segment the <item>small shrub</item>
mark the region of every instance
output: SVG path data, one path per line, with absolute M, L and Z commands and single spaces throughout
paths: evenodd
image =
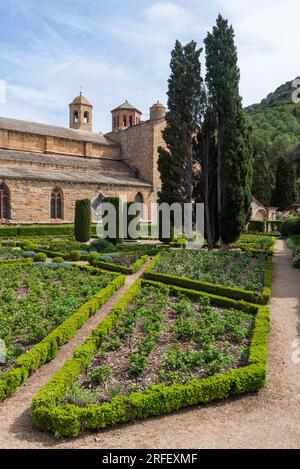
M 36 255 L 35 253 L 34 259 L 33 257 L 34 261 L 34 262 L 45 263 L 47 261 L 47 257 L 45 253 L 37 253 Z
M 90 245 L 92 249 L 94 249 L 99 252 L 103 251 L 104 250 L 109 246 L 109 242 L 107 240 L 103 239 L 99 239 L 92 241 Z
M 283 223 L 281 227 L 281 235 L 285 237 L 287 237 L 293 235 L 300 235 L 300 217 L 291 217 L 286 220 Z
M 95 384 L 96 384 L 100 385 L 105 383 L 108 379 L 110 375 L 111 371 L 111 369 L 107 366 L 103 365 L 90 371 L 88 375 L 89 379 Z
M 23 257 L 26 258 L 34 258 L 34 257 L 36 254 L 36 252 L 34 251 L 24 251 L 22 254 Z
M 100 256 L 99 252 L 93 251 L 91 252 L 90 253 L 88 257 L 88 261 L 91 265 L 94 262 L 99 260 Z
M 300 268 L 300 248 L 296 248 L 293 255 L 293 266 L 297 268 Z
M 62 264 L 64 263 L 64 259 L 61 257 L 56 257 L 53 259 L 53 263 L 58 264 Z
M 79 250 L 73 250 L 72 252 L 71 250 L 69 257 L 71 261 L 79 261 L 81 258 L 81 251 Z
M 113 263 L 114 261 L 113 262 L 113 257 L 109 255 L 104 255 L 100 257 L 99 260 L 103 262 L 109 263 Z

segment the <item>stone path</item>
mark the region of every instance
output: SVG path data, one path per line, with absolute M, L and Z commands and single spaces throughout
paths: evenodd
M 39 432 L 31 428 L 29 413 L 32 397 L 71 354 L 74 349 L 89 333 L 109 310 L 125 290 L 141 273 L 128 277 L 126 286 L 120 290 L 100 312 L 85 325 L 71 342 L 60 350 L 55 360 L 41 368 L 20 391 L 0 405 L 0 448 L 188 448 L 300 448 L 300 364 L 292 363 L 293 343 L 300 335 L 300 270 L 292 267 L 291 254 L 282 241 L 277 241 L 274 262 L 273 295 L 271 302 L 271 330 L 269 344 L 269 370 L 267 387 L 256 395 L 251 395 L 207 406 L 201 406 L 158 418 L 130 424 L 110 430 L 86 434 L 74 440 L 56 440 L 50 435 Z M 300 349 L 294 357 L 300 359 Z

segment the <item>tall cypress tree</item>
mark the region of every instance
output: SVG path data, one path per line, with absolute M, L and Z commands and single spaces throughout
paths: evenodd
M 266 152 L 262 152 L 254 156 L 253 171 L 253 176 L 252 193 L 256 199 L 267 207 L 271 205 L 272 193 L 274 189 L 275 184 L 275 180 L 274 176 L 273 171 L 270 165 L 269 158 Z
M 279 156 L 277 164 L 276 179 L 276 183 L 273 195 L 272 202 L 273 206 L 278 208 L 282 211 L 289 209 L 292 204 L 296 201 L 297 197 L 296 169 L 295 164 L 292 158 L 288 156 Z
M 207 72 L 206 79 L 209 100 L 217 119 L 217 140 L 218 166 L 217 173 L 219 226 L 222 243 L 226 245 L 236 240 L 245 226 L 251 215 L 252 158 L 251 131 L 243 111 L 239 89 L 240 73 L 237 64 L 237 50 L 235 46 L 233 29 L 220 14 L 216 25 L 213 29 L 213 33 L 209 33 L 205 41 L 206 49 L 206 62 Z
M 202 49 L 197 50 L 197 44 L 193 41 L 183 47 L 177 40 L 171 55 L 171 73 L 168 83 L 168 111 L 166 115 L 166 126 L 162 134 L 167 148 L 159 148 L 158 170 L 161 176 L 161 190 L 159 194 L 159 202 L 176 203 L 192 202 L 193 176 L 194 148 L 193 144 L 203 104 L 203 95 L 201 73 L 200 56 Z

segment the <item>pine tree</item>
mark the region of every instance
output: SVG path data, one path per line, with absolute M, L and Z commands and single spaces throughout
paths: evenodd
M 275 184 L 275 180 L 272 168 L 271 168 L 269 159 L 268 155 L 264 152 L 254 155 L 253 172 L 253 176 L 252 193 L 255 198 L 264 205 L 268 207 L 271 205 L 272 195 L 274 188 Z
M 274 207 L 278 207 L 282 211 L 289 209 L 292 204 L 296 201 L 297 197 L 296 169 L 293 159 L 287 155 L 285 156 L 281 156 L 278 158 L 276 176 L 276 183 L 273 195 L 272 204 Z
M 197 50 L 197 44 L 193 41 L 183 47 L 177 40 L 171 55 L 171 73 L 168 83 L 168 111 L 166 117 L 166 127 L 163 132 L 163 136 L 166 148 L 159 147 L 158 169 L 161 176 L 161 190 L 159 194 L 159 203 L 165 202 L 169 204 L 192 202 L 194 152 L 193 143 L 202 107 L 203 95 L 201 73 L 200 56 L 202 49 Z
M 237 64 L 237 51 L 234 41 L 234 32 L 232 27 L 228 25 L 228 21 L 219 16 L 216 25 L 213 29 L 213 33 L 209 33 L 205 41 L 206 49 L 206 63 L 207 71 L 206 80 L 208 91 L 208 99 L 216 116 L 217 124 L 218 167 L 217 172 L 219 226 L 222 244 L 226 245 L 236 240 L 245 226 L 251 215 L 252 158 L 251 130 L 243 110 L 239 89 L 240 74 Z

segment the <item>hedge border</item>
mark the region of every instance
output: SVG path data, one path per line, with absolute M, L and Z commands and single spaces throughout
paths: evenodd
M 12 259 L 0 260 L 0 266 L 7 265 L 24 264 L 32 263 L 33 260 L 30 258 L 15 258 L 17 259 Z
M 136 273 L 147 261 L 148 259 L 148 255 L 143 255 L 129 267 L 118 265 L 120 264 L 109 263 L 101 261 L 94 261 L 93 260 L 92 265 L 99 268 L 115 272 L 119 272 L 128 275 Z
M 77 437 L 84 428 L 96 430 L 135 420 L 166 414 L 193 405 L 206 403 L 245 393 L 255 392 L 262 388 L 265 384 L 267 372 L 267 341 L 269 330 L 269 307 L 256 305 L 204 293 L 171 286 L 172 293 L 184 292 L 194 298 L 209 297 L 214 305 L 225 306 L 247 311 L 256 315 L 249 351 L 248 365 L 206 378 L 193 381 L 185 385 L 173 385 L 169 386 L 161 385 L 149 386 L 144 393 L 131 393 L 126 396 L 120 396 L 113 398 L 111 402 L 100 405 L 89 405 L 83 408 L 73 405 L 59 405 L 68 387 L 91 362 L 94 354 L 108 336 L 118 318 L 125 314 L 128 303 L 132 300 L 143 284 L 153 284 L 165 287 L 165 284 L 138 279 L 132 286 L 121 298 L 106 318 L 102 320 L 86 341 L 75 350 L 72 358 L 67 360 L 61 368 L 46 385 L 41 388 L 33 399 L 31 416 L 34 427 L 54 433 L 58 437 Z
M 0 402 L 17 390 L 27 379 L 31 375 L 42 365 L 52 360 L 60 347 L 68 342 L 91 316 L 95 314 L 99 309 L 125 282 L 125 276 L 116 274 L 111 282 L 105 287 L 100 290 L 85 303 L 81 306 L 63 322 L 49 333 L 45 338 L 31 348 L 30 351 L 19 356 L 14 367 L 4 373 L 0 380 Z M 98 273 L 102 271 L 89 267 Z M 80 266 L 84 271 L 86 266 Z M 101 273 L 108 273 L 103 271 Z
M 254 292 L 233 287 L 224 286 L 219 284 L 214 284 L 209 282 L 205 282 L 182 277 L 174 276 L 168 274 L 164 274 L 152 271 L 162 254 L 161 252 L 156 255 L 147 268 L 144 273 L 144 277 L 148 279 L 189 289 L 207 292 L 207 293 L 231 298 L 237 300 L 243 300 L 252 303 L 266 305 L 270 299 L 272 282 L 272 255 L 267 254 L 266 266 L 264 274 L 263 291 L 259 294 Z

